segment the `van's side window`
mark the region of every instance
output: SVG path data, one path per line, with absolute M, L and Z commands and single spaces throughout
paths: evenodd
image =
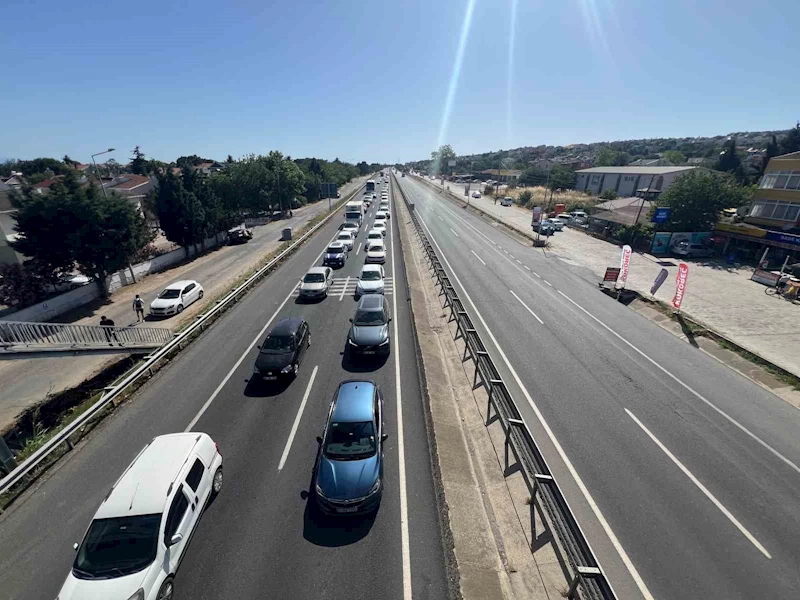
M 196 492 L 202 479 L 203 474 L 205 470 L 205 467 L 199 459 L 196 459 L 191 469 L 186 478 L 186 482 L 192 490 Z
M 170 507 L 165 528 L 164 541 L 166 545 L 177 530 L 188 507 L 188 501 L 183 491 L 181 486 L 177 492 Z

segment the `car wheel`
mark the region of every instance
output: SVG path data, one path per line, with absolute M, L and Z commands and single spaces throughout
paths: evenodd
M 223 469 L 221 465 L 216 471 L 213 478 L 212 485 L 212 496 L 216 496 L 221 490 L 223 482 Z
M 169 576 L 164 582 L 159 590 L 157 597 L 157 600 L 171 600 L 173 597 L 174 587 L 173 578 Z
M 202 299 L 204 296 L 204 292 L 202 289 L 199 293 L 198 299 Z
M 307 344 L 307 346 L 309 346 L 310 348 L 311 342 L 311 334 L 309 333 Z
M 177 306 L 176 313 L 179 314 L 184 310 L 184 306 L 181 304 L 180 304 Z

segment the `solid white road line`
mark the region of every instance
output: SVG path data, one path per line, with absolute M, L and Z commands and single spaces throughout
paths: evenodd
M 684 382 L 619 334 L 612 329 L 576 302 L 559 290 L 558 293 L 578 308 L 637 353 L 653 365 L 670 378 L 692 394 L 766 449 L 798 473 L 800 473 L 800 467 L 782 454 L 721 409 L 690 386 Z
M 356 256 L 358 255 L 361 247 L 362 243 L 359 243 L 359 244 L 356 251 Z
M 350 276 L 347 276 L 346 280 L 339 297 L 339 301 L 342 301 L 347 289 L 347 287 L 349 283 Z
M 552 285 L 549 281 L 545 280 L 543 280 L 545 284 L 551 287 L 552 287 Z
M 486 264 L 475 252 L 471 250 L 472 254 L 485 266 Z
M 310 379 L 300 405 L 288 438 L 278 466 L 278 471 L 281 471 L 284 466 L 287 459 L 298 427 L 311 390 L 318 370 L 318 365 L 315 365 Z
M 640 591 L 646 600 L 654 600 L 652 595 L 601 511 L 599 507 L 572 463 L 541 412 L 535 403 L 480 313 L 433 236 L 424 220 L 420 215 L 420 219 L 454 279 L 459 285 L 493 343 L 506 366 L 525 397 L 552 443 L 602 527 Z
M 525 303 L 513 290 L 509 290 L 510 292 L 528 311 L 540 324 L 543 324 L 543 322 Z
M 634 421 L 651 439 L 673 462 L 709 499 L 758 550 L 768 558 L 772 558 L 770 554 L 758 541 L 696 477 L 681 463 L 631 411 L 625 408 L 625 411 Z
M 538 273 L 534 272 L 533 273 L 537 278 L 541 279 L 541 277 Z
M 450 230 L 456 237 L 460 237 L 451 227 Z
M 399 483 L 401 523 L 401 547 L 403 578 L 403 600 L 412 600 L 412 592 L 410 558 L 407 491 L 406 482 L 406 470 L 404 446 L 403 412 L 401 398 L 401 388 L 398 323 L 397 300 L 397 293 L 392 293 L 393 324 L 393 334 L 394 338 L 392 352 L 394 353 L 395 373 L 397 424 L 398 450 Z M 394 273 L 397 264 L 394 244 L 392 243 L 391 251 L 392 263 L 392 273 L 393 281 L 395 280 Z

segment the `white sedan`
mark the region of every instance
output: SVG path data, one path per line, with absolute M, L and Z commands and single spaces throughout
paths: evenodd
M 182 280 L 173 283 L 167 286 L 150 305 L 150 314 L 157 317 L 174 315 L 179 314 L 189 305 L 203 298 L 204 294 L 204 289 L 198 282 L 191 280 Z
M 477 191 L 475 191 L 471 194 L 472 198 L 481 198 L 481 193 Z
M 385 238 L 387 230 L 385 220 L 376 220 L 373 226 L 373 230 L 377 230 L 381 232 L 381 233 Z
M 367 252 L 365 260 L 366 263 L 375 263 L 384 264 L 386 259 L 386 252 L 385 245 L 382 239 L 380 240 L 372 240 L 368 242 Z
M 384 220 L 388 220 L 390 217 L 388 210 L 385 210 L 381 209 L 376 212 L 376 215 L 375 220 L 377 221 Z
M 365 294 L 375 293 L 380 294 L 384 294 L 384 270 L 382 266 L 378 265 L 363 265 L 356 287 L 356 296 L 359 297 Z
M 337 236 L 336 240 L 342 243 L 346 246 L 348 250 L 353 250 L 355 237 L 351 231 L 341 231 Z

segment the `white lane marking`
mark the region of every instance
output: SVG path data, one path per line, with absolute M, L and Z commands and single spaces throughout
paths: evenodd
M 541 279 L 541 277 L 538 273 L 534 272 L 533 273 L 537 278 Z
M 509 254 L 509 256 L 511 259 L 515 259 L 516 260 L 513 254 Z
M 543 280 L 545 284 L 551 287 L 552 287 L 552 285 L 549 281 L 545 280 Z
M 797 472 L 800 473 L 800 467 L 767 443 L 694 389 L 669 371 L 630 342 L 612 329 L 596 317 L 565 294 L 559 290 L 558 293 L 586 314 L 645 359 L 661 371 L 727 420 Z
M 252 349 L 261 338 L 280 311 L 288 301 L 294 294 L 300 284 L 298 283 L 292 289 L 246 349 L 234 365 L 191 421 L 184 431 L 186 432 L 191 431 L 194 426 L 206 411 Z M 327 244 L 312 263 L 313 267 L 326 251 Z M 328 244 L 335 240 L 337 236 L 334 236 Z
M 521 265 L 522 264 L 520 260 L 519 259 L 515 259 L 517 263 Z
M 513 290 L 509 290 L 512 295 L 517 299 L 540 324 L 543 324 L 543 322 L 536 314 L 532 309 L 528 307 L 525 303 Z
M 359 243 L 359 244 L 356 251 L 356 256 L 358 255 L 361 247 L 362 243 Z
M 348 286 L 349 282 L 350 276 L 347 276 L 343 287 L 341 293 L 339 297 L 339 301 L 342 301 Z
M 456 237 L 460 237 L 451 227 L 450 230 Z
M 278 471 L 281 471 L 284 466 L 287 459 L 298 427 L 311 390 L 318 370 L 318 365 L 315 365 L 310 379 L 300 405 L 288 438 L 278 466 Z
M 572 463 L 536 404 L 535 403 L 480 313 L 433 236 L 424 220 L 420 215 L 420 219 L 453 277 L 460 287 L 489 336 L 506 366 L 525 397 L 574 480 L 605 532 L 640 591 L 646 600 L 654 600 L 646 585 L 601 511 L 599 507 Z
M 524 268 L 529 271 L 530 271 L 530 267 L 529 267 L 526 265 L 524 265 Z
M 758 541 L 728 510 L 671 452 L 661 442 L 629 409 L 625 408 L 625 411 L 634 421 L 651 439 L 673 462 L 703 493 L 733 524 L 760 552 L 770 559 L 772 558 L 770 554 Z
M 472 254 L 485 266 L 486 266 L 486 264 L 475 252 L 471 250 Z
M 401 397 L 401 388 L 398 326 L 397 297 L 396 292 L 392 297 L 394 347 L 392 350 L 394 354 L 396 395 L 398 450 L 401 527 L 401 546 L 403 577 L 403 600 L 412 600 L 412 591 L 410 557 L 407 494 L 403 423 L 403 415 Z M 392 270 L 392 276 L 396 267 L 395 248 L 393 243 L 391 248 Z
M 439 216 L 438 217 L 440 221 L 442 221 L 444 220 Z

